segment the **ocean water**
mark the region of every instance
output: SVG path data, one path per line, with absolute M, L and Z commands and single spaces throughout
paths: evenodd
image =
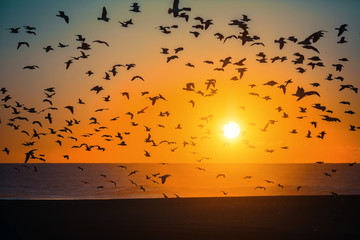
M 0 199 L 111 199 L 134 198 L 161 198 L 165 195 L 170 198 L 177 197 L 210 197 L 233 196 L 258 196 L 281 195 L 329 195 L 334 192 L 340 195 L 360 195 L 360 165 L 349 166 L 348 164 L 220 164 L 172 164 L 166 165 L 156 164 L 30 164 L 26 165 L 20 164 L 0 164 Z M 163 185 L 159 176 L 170 174 Z M 266 190 L 254 188 L 258 186 L 264 186 Z M 129 176 L 130 171 L 139 171 Z M 216 177 L 219 173 L 226 176 Z M 117 167 L 123 165 L 128 169 Z M 270 184 L 264 180 L 274 181 Z M 331 177 L 324 174 L 329 173 Z M 278 184 L 284 186 L 279 188 Z M 298 185 L 302 187 L 297 190 Z M 246 179 L 245 176 L 252 176 Z M 145 191 L 140 188 L 141 185 Z

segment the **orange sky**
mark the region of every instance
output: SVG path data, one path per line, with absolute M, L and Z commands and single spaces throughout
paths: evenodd
M 181 5 L 191 7 L 189 23 L 181 18 L 174 18 L 166 12 L 172 1 L 140 2 L 142 13 L 135 13 L 128 11 L 131 2 L 114 3 L 107 1 L 103 3 L 91 3 L 84 7 L 79 3 L 66 2 L 33 6 L 26 2 L 18 3 L 8 3 L 1 12 L 1 29 L 26 25 L 37 27 L 36 36 L 26 34 L 23 27 L 16 35 L 3 30 L 0 37 L 1 55 L 1 85 L 9 91 L 0 95 L 2 99 L 10 93 L 12 100 L 0 103 L 15 107 L 16 101 L 39 111 L 50 106 L 45 100 L 44 88 L 55 87 L 56 95 L 50 99 L 59 110 L 32 114 L 18 108 L 21 113 L 17 115 L 12 114 L 12 108 L 0 107 L 0 147 L 10 149 L 10 155 L 0 152 L 0 163 L 24 162 L 25 153 L 32 149 L 38 149 L 34 155 L 44 154 L 47 163 L 66 162 L 178 162 L 194 163 L 203 157 L 203 162 L 270 163 L 290 163 L 323 161 L 328 162 L 349 162 L 360 161 L 360 128 L 349 132 L 349 125 L 360 127 L 358 112 L 360 100 L 359 95 L 348 89 L 339 92 L 340 84 L 351 84 L 357 87 L 359 48 L 355 43 L 359 42 L 359 23 L 354 2 L 340 8 L 338 2 L 294 3 L 279 1 L 266 1 L 262 4 L 249 1 L 240 4 L 236 1 L 211 1 L 204 7 L 201 1 L 181 1 Z M 247 14 L 251 20 L 247 23 L 250 36 L 257 35 L 265 46 L 241 46 L 241 40 L 230 39 L 223 43 L 214 37 L 214 33 L 219 32 L 226 36 L 239 35 L 240 28 L 227 25 L 233 19 L 241 19 L 243 14 Z M 273 40 L 295 35 L 300 41 L 319 30 L 329 31 L 313 46 L 319 49 L 320 54 L 288 41 L 282 51 Z M 90 58 L 75 61 L 66 71 L 64 62 L 80 54 L 75 34 L 82 34 L 93 49 L 86 51 Z M 232 77 L 239 75 L 236 70 L 237 66 L 230 64 L 221 71 L 213 71 L 223 65 L 219 60 L 231 56 L 233 63 L 245 58 L 246 73 L 240 81 L 230 81 Z M 182 90 L 189 81 L 195 83 L 195 89 L 207 93 L 205 82 L 209 79 L 216 79 L 217 94 L 207 97 L 191 92 Z M 236 122 L 243 131 L 237 139 L 227 139 L 222 132 L 223 125 L 230 121 Z M 214 22 L 207 30 L 199 30 L 200 36 L 196 38 L 188 31 L 196 31 L 192 26 L 200 22 L 192 19 L 199 16 Z M 49 127 L 58 130 L 64 128 L 67 120 L 74 119 L 80 120 L 80 124 L 68 127 L 74 134 L 59 132 L 64 138 L 49 134 Z M 133 69 L 117 68 L 118 74 L 109 81 L 102 79 L 114 64 L 137 64 Z M 298 86 L 319 92 L 320 96 L 309 96 L 299 101 L 293 96 Z M 349 43 L 339 45 L 336 28 L 345 23 L 349 24 L 348 31 L 343 34 Z M 326 67 L 317 67 L 313 70 L 307 65 L 311 56 L 319 56 Z M 77 149 L 71 147 L 83 143 L 102 146 L 106 151 Z M 156 27 L 176 24 L 180 26 L 167 35 L 160 32 Z M 35 140 L 20 131 L 25 130 L 31 134 L 34 129 L 47 135 Z M 97 20 L 104 5 L 108 9 L 109 23 Z M 30 121 L 15 120 L 14 125 L 21 125 L 17 131 L 7 123 L 15 116 L 27 117 Z M 164 142 L 158 146 L 143 142 L 149 133 L 157 145 L 163 140 L 177 142 L 169 145 Z M 64 10 L 70 17 L 70 24 L 55 16 L 58 10 Z M 295 52 L 305 55 L 304 65 L 294 65 L 291 61 L 296 60 Z M 316 103 L 321 103 L 334 113 L 326 113 L 311 107 Z M 277 86 L 290 79 L 294 82 L 289 84 L 285 96 Z M 178 58 L 166 63 L 167 57 L 172 56 L 176 47 L 184 47 L 183 51 L 176 54 Z M 266 53 L 268 63 L 263 64 L 256 61 L 258 52 Z M 324 80 L 330 74 L 344 77 L 344 82 Z M 341 122 L 329 122 L 322 120 L 321 114 L 339 118 Z M 163 95 L 167 100 L 158 100 L 153 107 L 148 97 Z M 118 22 L 131 19 L 135 24 L 123 29 Z M 286 56 L 288 61 L 271 63 L 270 57 Z M 88 90 L 97 85 L 102 86 L 105 90 L 97 94 Z M 31 47 L 22 46 L 18 51 L 16 47 L 18 41 L 28 41 Z M 121 133 L 127 146 L 119 146 L 120 140 L 114 136 Z M 345 66 L 341 72 L 335 71 L 334 63 L 341 63 Z M 27 65 L 39 65 L 40 69 L 32 70 L 21 69 Z M 50 112 L 55 121 L 50 125 L 44 117 Z M 270 120 L 275 120 L 276 124 L 270 124 L 266 132 L 260 131 Z M 89 125 L 91 117 L 96 117 L 100 125 Z M 169 117 L 158 117 L 161 110 L 170 112 Z M 47 53 L 41 48 L 52 45 L 55 50 Z M 271 80 L 278 82 L 274 87 L 262 85 Z M 34 146 L 26 147 L 21 144 L 27 141 L 35 141 Z M 169 48 L 170 55 L 160 54 L 162 48 Z M 74 106 L 74 115 L 64 107 L 69 105 Z M 295 68 L 300 66 L 307 70 L 302 75 Z M 213 114 L 213 119 L 207 122 L 200 119 Z M 92 41 L 101 40 L 108 42 L 110 47 Z M 327 132 L 323 140 L 316 136 L 322 131 Z M 57 47 L 58 42 L 70 45 L 63 49 Z M 137 75 L 142 76 L 145 81 L 130 79 Z M 34 8 L 34 15 L 26 14 L 28 8 Z M 95 74 L 89 77 L 84 73 L 91 69 Z M 320 87 L 314 88 L 309 83 L 320 82 Z M 120 92 L 129 92 L 130 100 L 123 96 Z M 307 113 L 300 113 L 300 107 L 307 107 Z M 343 57 L 349 58 L 350 62 L 338 62 Z M 214 65 L 205 64 L 203 60 L 212 60 Z M 336 13 L 340 17 L 336 19 L 327 17 Z M 338 104 L 341 101 L 350 101 L 351 105 Z M 280 106 L 285 110 L 280 113 L 274 109 Z M 311 125 L 312 120 L 318 123 L 317 129 Z M 105 102 L 103 98 L 109 95 L 111 102 Z M 77 104 L 78 97 L 87 104 Z M 134 113 L 134 119 L 130 120 L 128 112 Z M 185 63 L 192 63 L 196 68 L 187 67 Z M 271 96 L 271 101 L 263 100 L 264 96 Z M 353 110 L 355 114 L 345 114 L 346 110 Z M 31 123 L 39 120 L 43 127 Z M 250 92 L 258 93 L 259 97 L 249 95 Z M 306 138 L 309 129 L 313 138 Z M 139 126 L 131 126 L 130 121 L 136 122 Z M 190 103 L 190 99 L 196 103 L 193 109 Z M 136 113 L 147 106 L 143 114 Z M 101 112 L 94 111 L 101 108 L 109 109 Z M 141 96 L 142 91 L 149 91 L 147 95 Z M 144 156 L 145 150 L 150 153 L 150 157 Z M 289 118 L 283 118 L 283 112 L 288 114 Z M 180 123 L 183 129 L 174 129 Z M 69 160 L 64 159 L 62 155 L 69 155 Z M 29 162 L 42 162 L 32 158 Z M 150 132 L 145 131 L 145 126 L 150 127 Z M 92 137 L 82 137 L 90 132 Z M 295 128 L 298 134 L 290 133 Z M 109 121 L 115 117 L 120 117 L 115 121 Z M 67 138 L 74 136 L 78 141 Z M 56 140 L 63 142 L 60 147 Z M 253 89 L 249 84 L 257 84 Z M 266 149 L 275 151 L 269 154 Z M 98 131 L 101 126 L 107 128 Z M 190 143 L 184 147 L 184 141 Z

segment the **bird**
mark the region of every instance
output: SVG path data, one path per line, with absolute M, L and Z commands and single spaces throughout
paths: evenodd
M 169 57 L 167 57 L 167 63 L 174 59 L 177 59 L 179 57 L 177 55 L 173 55 Z
M 297 130 L 296 129 L 292 129 L 294 130 L 290 131 L 290 133 L 295 134 L 297 134 Z
M 35 65 L 30 65 L 23 67 L 23 69 L 27 69 L 34 70 L 39 68 L 39 66 Z
M 126 170 L 127 168 L 127 167 L 123 165 L 118 165 L 120 166 L 116 166 L 122 168 Z
M 64 108 L 68 109 L 73 115 L 74 113 L 74 107 L 72 106 L 65 106 Z
M 54 49 L 53 50 L 52 46 L 47 46 L 43 48 L 46 52 L 53 51 Z
M 294 36 L 291 36 L 286 39 L 290 41 L 291 41 L 295 43 L 296 43 L 298 39 Z
M 221 177 L 225 178 L 225 174 L 218 174 L 216 177 L 216 179 L 220 177 Z
M 105 44 L 108 48 L 109 46 L 110 45 L 106 42 L 101 40 L 95 40 L 92 42 L 100 43 L 101 44 Z
M 195 107 L 195 103 L 194 100 L 189 100 L 191 101 L 187 101 L 191 104 L 192 104 L 193 109 Z
M 133 171 L 131 171 L 128 176 L 130 176 L 137 173 L 138 172 L 140 171 L 135 170 Z
M 145 150 L 144 149 L 145 154 L 144 152 L 145 157 L 150 157 L 151 156 L 149 152 Z
M 185 88 L 182 88 L 183 90 L 188 91 L 194 91 L 195 87 L 195 84 L 191 82 L 192 83 L 187 83 Z
M 130 19 L 128 20 L 123 22 L 119 21 L 118 21 L 121 25 L 123 27 L 128 27 L 128 25 L 133 25 L 132 19 Z
M 46 117 L 45 115 L 45 120 L 46 118 L 49 122 L 49 124 L 52 124 L 52 118 L 51 113 L 48 113 Z
M 194 35 L 196 39 L 200 34 L 200 33 L 196 31 L 189 31 L 189 33 Z
M 306 96 L 316 95 L 320 97 L 320 94 L 319 93 L 315 91 L 311 91 L 305 92 L 304 88 L 300 87 L 297 87 L 297 90 L 295 94 L 293 94 L 293 96 L 297 96 L 298 97 L 297 101 L 298 101 L 305 97 Z
M 343 67 L 343 65 L 341 64 L 332 64 L 332 66 L 334 66 L 336 71 L 341 71 Z
M 191 11 L 191 8 L 187 7 L 181 8 L 179 8 L 179 0 L 174 0 L 173 3 L 172 8 L 168 8 L 168 14 L 173 14 L 174 17 L 178 17 L 180 12 L 185 11 Z
M 224 35 L 220 33 L 215 33 L 214 36 L 221 41 L 222 41 L 223 38 L 224 40 Z
M 138 3 L 133 3 L 130 7 L 132 8 L 128 11 L 136 12 L 137 13 L 141 12 L 140 9 L 140 7 Z
M 85 73 L 89 76 L 90 76 L 94 74 L 95 73 L 90 70 L 89 70 Z
M 28 42 L 18 42 L 17 49 L 18 49 L 23 45 L 27 46 L 29 48 L 30 47 Z
M 130 96 L 129 92 L 122 92 L 121 95 L 124 96 L 129 100 Z
M 260 45 L 265 47 L 265 44 L 261 42 L 254 42 L 256 43 L 252 43 L 250 46 Z
M 25 157 L 25 165 L 27 163 L 31 156 L 31 158 L 34 158 L 34 152 L 39 149 L 33 149 L 28 152 L 24 154 L 27 155 Z
M 279 43 L 279 45 L 280 51 L 282 49 L 287 42 L 286 43 L 285 38 L 282 37 L 277 40 L 274 40 L 275 43 Z
M 66 66 L 66 70 L 69 68 L 72 63 L 73 63 L 71 59 L 69 60 L 66 62 L 65 61 Z
M 325 115 L 319 115 L 323 117 L 322 120 L 328 121 L 331 122 L 341 122 L 340 119 L 333 117 L 332 117 Z
M 166 26 L 160 26 L 162 25 L 158 26 L 159 30 L 163 33 L 166 34 L 170 34 L 171 33 L 170 28 L 172 27 Z M 162 53 L 165 54 L 169 54 L 167 53 Z
M 270 180 L 263 180 L 266 182 L 272 184 L 274 184 L 274 182 Z
M 137 76 L 132 77 L 131 81 L 134 81 L 135 79 L 139 79 L 143 81 L 145 80 L 140 76 L 137 75 Z
M 6 153 L 8 156 L 10 152 L 10 151 L 6 146 L 2 151 Z
M 207 30 L 210 25 L 214 25 L 213 24 L 211 19 L 203 21 L 205 20 L 201 17 L 195 17 L 194 20 L 196 20 L 200 21 L 200 23 L 204 25 L 204 29 Z
M 176 55 L 178 52 L 185 50 L 184 49 L 183 47 L 179 47 L 174 49 Z
M 65 13 L 64 11 L 57 11 L 60 13 L 57 15 L 56 16 L 64 19 L 67 24 L 69 23 L 69 18 Z
M 95 91 L 97 95 L 100 91 L 104 90 L 102 86 L 94 86 L 94 87 L 89 90 L 91 91 Z
M 356 131 L 356 127 L 354 125 L 350 125 L 350 127 L 349 131 Z
M 101 17 L 96 18 L 99 20 L 101 20 L 107 22 L 110 20 L 107 16 L 107 11 L 105 7 L 105 5 L 102 10 L 102 14 Z
M 164 174 L 166 175 L 159 176 L 157 177 L 161 179 L 161 183 L 164 184 L 166 182 L 167 178 L 171 176 L 170 174 Z M 154 177 L 156 177 L 155 175 Z
M 272 81 L 269 81 L 263 84 L 264 85 L 273 86 L 279 83 L 275 82 L 277 81 L 270 80 Z
M 83 42 L 87 39 L 86 38 L 79 34 L 74 36 L 78 36 L 77 37 L 76 41 Z
M 70 45 L 63 44 L 59 42 L 58 47 L 61 48 L 65 48 L 69 46 Z
M 299 68 L 295 68 L 297 69 L 299 73 L 303 73 L 306 72 L 306 69 L 305 69 L 301 67 L 297 67 Z
M 342 35 L 345 31 L 348 31 L 347 28 L 348 25 L 347 24 L 343 24 L 339 27 L 334 29 L 337 30 L 338 30 L 338 36 L 337 34 L 338 37 Z
M 319 133 L 320 134 L 316 136 L 319 137 L 317 138 L 324 139 L 324 137 L 326 133 L 327 132 L 323 131 Z
M 211 87 L 215 88 L 216 80 L 214 79 L 208 79 L 207 81 L 206 79 L 205 85 L 207 86 L 206 89 L 207 90 L 209 90 L 210 86 Z
M 9 28 L 6 30 L 10 30 L 10 33 L 19 33 L 19 31 L 20 27 L 16 27 L 18 28 Z
M 161 48 L 162 50 L 163 51 L 159 53 L 164 54 L 169 54 L 168 50 L 169 52 L 169 49 L 167 48 Z
M 330 177 L 332 177 L 332 175 L 326 172 L 325 171 L 324 175 Z
M 347 40 L 346 42 L 345 37 L 341 37 L 341 39 L 336 43 L 340 44 L 347 43 Z
M 222 68 L 226 67 L 227 65 L 231 63 L 231 61 L 229 61 L 233 58 L 231 57 L 227 57 L 224 59 L 220 59 L 220 62 L 224 63 L 222 64 Z
M 239 62 L 234 62 L 233 65 L 242 66 L 246 65 L 244 63 L 244 61 L 248 58 L 244 58 L 238 61 Z

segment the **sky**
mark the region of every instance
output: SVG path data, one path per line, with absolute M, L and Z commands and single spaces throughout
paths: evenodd
M 149 1 L 138 1 L 141 13 L 128 11 L 133 1 L 1 1 L 0 16 L 0 88 L 6 88 L 7 92 L 0 95 L 2 100 L 9 94 L 12 99 L 0 102 L 0 150 L 9 149 L 0 153 L 0 163 L 23 163 L 27 152 L 35 148 L 33 163 L 41 162 L 40 157 L 48 163 L 126 162 L 153 163 L 163 162 L 176 163 L 194 163 L 198 160 L 208 163 L 275 163 L 352 162 L 360 160 L 360 99 L 359 95 L 349 88 L 339 91 L 342 85 L 352 85 L 359 88 L 358 75 L 360 28 L 358 11 L 360 3 L 356 1 L 286 1 L 282 0 L 260 1 L 180 1 L 180 7 L 191 7 L 188 23 L 185 19 L 168 14 L 168 8 L 172 7 L 172 1 L 159 0 Z M 249 35 L 261 38 L 242 45 L 241 40 L 233 38 L 221 41 L 213 35 L 219 32 L 226 37 L 233 35 L 237 36 L 244 30 L 228 24 L 235 19 L 241 21 L 245 13 L 251 20 L 247 22 Z M 323 30 L 323 37 L 313 44 L 319 52 L 304 48 L 298 43 L 312 34 Z M 242 131 L 235 139 L 226 138 L 222 129 L 229 122 L 236 122 Z M 91 46 L 91 50 L 83 50 L 89 58 L 74 60 L 81 55 L 76 34 L 81 34 Z M 295 94 L 299 86 L 308 91 L 317 91 L 320 96 L 312 95 L 297 101 Z M 213 24 L 205 31 L 191 27 L 200 23 L 195 17 L 212 20 Z M 240 79 L 235 81 L 229 79 L 240 76 L 234 63 L 244 58 L 245 75 Z M 318 56 L 325 67 L 312 68 L 308 64 L 312 56 Z M 115 64 L 135 64 L 134 68 L 117 67 L 117 76 L 109 72 Z M 218 72 L 213 69 L 222 67 L 220 60 L 231 56 L 231 63 Z M 103 6 L 107 8 L 109 22 L 99 21 Z M 295 58 L 294 53 L 301 53 L 305 58 L 303 64 L 294 64 Z M 347 30 L 339 38 L 335 29 L 347 23 Z M 159 26 L 179 26 L 170 30 L 170 34 L 161 33 Z M 56 94 L 50 98 L 46 97 L 44 89 L 54 87 Z M 282 50 L 274 40 L 284 36 L 286 43 Z M 344 77 L 343 83 L 339 80 L 327 81 L 328 74 Z M 216 79 L 215 87 L 206 90 L 207 79 Z M 267 63 L 260 63 L 257 56 L 261 51 L 266 55 Z M 69 18 L 69 24 L 56 15 L 62 10 Z M 326 122 L 321 115 L 337 118 L 342 122 Z M 85 147 L 74 148 L 83 144 L 100 146 L 85 152 Z M 26 33 L 26 25 L 36 27 L 35 35 Z M 278 87 L 290 79 L 285 95 Z M 195 91 L 184 91 L 186 83 L 194 83 Z M 101 86 L 105 89 L 98 94 L 89 90 L 95 86 Z M 332 112 L 322 111 L 314 108 L 314 104 L 320 104 Z M 119 23 L 130 19 L 134 24 L 125 28 Z M 288 58 L 283 62 L 270 62 L 276 56 Z M 154 106 L 149 98 L 162 95 L 165 99 L 158 99 Z M 38 139 L 32 137 L 34 129 L 39 133 L 45 133 Z M 38 65 L 39 69 L 31 70 L 22 68 L 29 65 Z M 344 66 L 341 71 L 336 71 L 333 64 L 340 64 Z M 205 95 L 211 93 L 211 89 L 217 93 L 206 97 L 195 92 L 202 91 Z M 18 33 L 10 33 L 9 28 L 21 27 Z M 155 144 L 144 142 L 149 133 Z M 28 113 L 24 108 L 36 108 L 37 113 Z M 45 117 L 50 112 L 53 119 L 51 125 Z M 159 117 L 160 112 L 170 112 L 169 117 Z M 75 119 L 80 122 L 71 126 L 66 122 Z M 287 40 L 292 35 L 299 40 L 295 43 Z M 17 50 L 18 42 L 27 42 L 29 47 L 23 45 Z M 161 48 L 169 48 L 169 54 L 161 54 Z M 263 85 L 270 81 L 278 82 L 275 86 Z M 106 41 L 110 46 L 94 42 L 94 40 Z M 43 48 L 52 45 L 53 51 L 46 52 Z M 100 124 L 89 124 L 93 116 Z M 166 58 L 173 55 L 179 57 L 168 62 Z M 322 140 L 318 136 L 321 131 L 327 132 Z M 59 42 L 70 46 L 64 48 L 58 48 Z M 65 62 L 71 59 L 72 63 L 67 70 Z M 344 36 L 347 43 L 336 43 Z M 72 114 L 65 106 L 73 106 L 74 110 Z M 10 120 L 20 116 L 29 120 Z M 196 31 L 200 33 L 197 38 L 189 31 Z M 72 133 L 59 131 L 65 128 L 71 129 Z M 175 54 L 174 49 L 179 47 L 184 49 Z M 105 80 L 105 71 L 110 75 L 110 80 Z M 348 62 L 340 62 L 339 58 L 348 58 Z M 304 74 L 297 71 L 298 67 L 305 69 Z M 123 91 L 129 93 L 129 99 L 122 95 Z M 23 146 L 27 142 L 34 142 L 33 146 Z M 95 73 L 90 76 L 84 74 L 89 70 Z M 317 82 L 321 86 L 315 87 L 309 84 Z M 13 107 L 21 113 L 13 115 Z M 144 80 L 139 79 L 131 80 L 135 76 L 141 76 Z M 77 104 L 80 97 L 86 104 Z M 51 134 L 49 128 L 55 129 L 56 134 Z M 305 113 L 300 112 L 300 107 L 307 109 Z M 350 131 L 350 125 L 354 125 L 355 131 Z M 115 137 L 119 132 L 124 139 Z M 135 115 L 131 120 L 128 111 Z M 255 42 L 265 44 L 250 46 Z M 316 129 L 310 122 L 317 122 Z M 185 66 L 189 62 L 196 67 Z M 109 95 L 110 102 L 103 101 Z M 306 138 L 309 130 L 312 138 Z M 206 65 L 205 60 L 215 63 Z M 350 105 L 339 103 L 346 100 Z M 123 140 L 127 146 L 119 145 Z M 145 108 L 144 113 L 136 113 Z M 17 102 L 24 106 L 16 107 Z M 280 105 L 282 112 L 276 110 Z M 259 96 L 249 95 L 256 92 Z M 261 130 L 268 124 L 266 131 Z M 150 92 L 142 96 L 141 92 Z M 191 100 L 196 104 L 192 108 Z M 356 113 L 344 113 L 350 110 Z M 284 112 L 290 117 L 284 118 Z M 176 129 L 179 123 L 182 129 Z M 265 100 L 266 95 L 272 99 Z

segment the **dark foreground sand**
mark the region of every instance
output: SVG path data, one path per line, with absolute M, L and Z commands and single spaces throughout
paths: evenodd
M 360 196 L 340 196 L 336 198 L 329 196 L 284 196 L 280 197 L 252 197 L 218 198 L 166 199 L 112 200 L 0 200 L 0 239 L 33 239 L 41 237 L 48 239 L 168 239 L 331 239 L 360 239 Z

